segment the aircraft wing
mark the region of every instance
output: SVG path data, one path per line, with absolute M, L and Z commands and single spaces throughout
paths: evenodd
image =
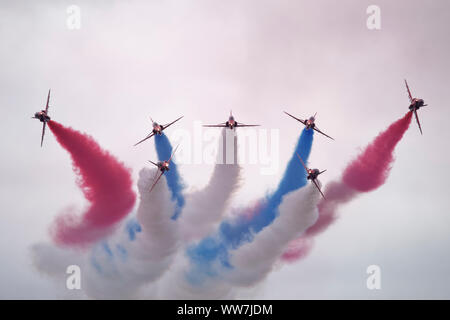
M 50 92 L 50 89 L 49 89 L 47 101 L 46 105 L 46 109 L 45 110 L 47 114 L 49 107 Z
M 418 117 L 417 110 L 415 109 L 414 108 L 414 112 L 417 123 L 419 127 L 420 133 L 423 134 L 422 131 L 421 125 Z
M 317 185 L 317 181 L 315 179 L 313 180 L 312 180 L 318 190 L 324 199 L 325 199 L 325 197 L 318 184 Z
M 335 139 L 333 138 L 330 136 L 329 136 L 321 131 L 320 131 L 315 125 L 313 129 L 319 133 L 333 140 Z
M 140 141 L 133 145 L 135 146 L 145 141 L 150 138 L 155 134 L 153 132 L 146 137 Z
M 297 158 L 298 157 L 301 162 L 301 163 L 305 169 L 307 173 L 308 171 L 308 169 L 300 156 L 296 151 Z
M 221 123 L 216 125 L 203 125 L 203 127 L 227 127 L 226 122 L 225 123 Z
M 148 161 L 156 166 L 158 166 L 158 164 L 150 160 L 148 160 Z
M 284 112 L 284 113 L 298 121 L 305 125 L 306 125 L 306 121 L 300 119 L 290 114 L 285 111 Z
M 252 127 L 261 126 L 259 125 L 250 125 L 238 123 L 237 122 L 236 127 Z
M 43 145 L 43 141 L 45 133 L 46 126 L 46 122 L 43 122 L 42 132 L 41 141 L 41 148 Z
M 412 102 L 413 98 L 412 96 L 408 85 L 406 79 L 405 80 L 404 79 L 407 90 L 410 102 Z
M 161 172 L 153 184 L 152 187 L 151 187 L 149 192 L 151 192 L 157 183 L 160 179 L 164 172 L 161 171 Z
M 177 146 L 173 152 L 172 153 L 172 154 L 168 160 L 169 164 L 173 156 L 177 150 L 179 145 L 177 145 Z
M 162 130 L 166 129 L 168 127 L 184 117 L 185 116 L 182 116 L 177 119 L 168 124 L 164 125 L 163 124 L 163 128 Z

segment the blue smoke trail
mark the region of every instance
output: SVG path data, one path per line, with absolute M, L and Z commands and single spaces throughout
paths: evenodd
M 193 263 L 194 270 L 187 274 L 188 280 L 193 283 L 197 283 L 203 279 L 202 275 L 214 276 L 218 274 L 215 268 L 218 261 L 224 268 L 233 268 L 229 262 L 229 250 L 235 250 L 244 243 L 252 241 L 255 234 L 259 232 L 265 227 L 271 224 L 278 214 L 278 208 L 286 194 L 302 187 L 307 184 L 306 173 L 295 153 L 299 153 L 306 163 L 309 157 L 312 145 L 314 131 L 305 129 L 302 132 L 298 141 L 294 152 L 290 160 L 284 173 L 283 177 L 275 191 L 266 197 L 263 207 L 253 215 L 250 219 L 246 217 L 239 217 L 231 221 L 223 221 L 219 227 L 217 234 L 207 237 L 195 246 L 188 248 L 187 254 Z
M 134 241 L 136 239 L 137 233 L 141 232 L 142 230 L 142 229 L 136 217 L 133 217 L 126 223 L 125 228 L 127 234 L 130 241 Z
M 108 265 L 115 263 L 115 259 L 118 258 L 124 262 L 128 257 L 128 252 L 123 245 L 123 243 L 118 243 L 114 245 L 111 243 L 110 239 L 105 239 L 97 244 L 92 251 L 90 259 L 91 265 L 100 273 L 102 273 L 103 267 L 106 265 L 103 265 L 97 261 L 97 256 L 106 256 L 108 257 L 107 261 Z M 136 217 L 134 215 L 126 222 L 123 230 L 128 236 L 128 241 L 132 241 L 136 240 L 137 234 L 143 231 Z
M 178 172 L 177 166 L 173 160 L 172 160 L 170 164 L 170 170 L 164 173 L 167 183 L 172 195 L 171 197 L 174 202 L 175 200 L 177 205 L 173 216 L 172 217 L 173 221 L 177 219 L 185 203 L 184 197 L 182 193 L 184 186 L 182 182 L 181 178 Z M 155 141 L 156 149 L 159 161 L 168 160 L 172 154 L 172 147 L 167 137 L 164 133 L 161 135 L 155 135 Z

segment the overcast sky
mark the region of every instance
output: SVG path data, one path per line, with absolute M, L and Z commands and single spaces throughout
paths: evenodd
M 318 112 L 317 123 L 322 130 L 334 137 L 336 142 L 316 135 L 310 160 L 316 167 L 329 169 L 321 182 L 326 183 L 338 177 L 348 161 L 383 129 L 406 112 L 409 104 L 403 81 L 407 77 L 413 95 L 423 98 L 429 106 L 419 111 L 424 133 L 422 137 L 414 121 L 396 150 L 396 161 L 386 184 L 377 191 L 364 195 L 341 209 L 339 221 L 318 238 L 308 259 L 275 270 L 255 296 L 261 298 L 363 298 L 450 298 L 450 225 L 448 143 L 450 137 L 448 99 L 449 86 L 450 4 L 447 0 L 424 1 L 287 1 L 155 0 L 147 1 L 22 1 L 0 0 L 0 103 L 2 114 L 0 201 L 1 211 L 0 236 L 0 298 L 55 298 L 56 294 L 50 279 L 38 274 L 31 265 L 29 245 L 48 239 L 48 226 L 62 209 L 73 203 L 82 208 L 84 201 L 76 185 L 69 157 L 48 130 L 42 150 L 39 145 L 41 125 L 30 117 L 44 106 L 48 88 L 52 89 L 50 114 L 55 120 L 90 134 L 104 147 L 132 168 L 134 180 L 147 159 L 156 158 L 152 141 L 134 149 L 133 144 L 144 136 L 150 128 L 149 115 L 163 124 L 182 115 L 186 116 L 168 134 L 187 132 L 193 135 L 199 123 L 216 123 L 225 121 L 231 108 L 238 121 L 261 124 L 262 128 L 279 134 L 279 153 L 273 156 L 280 164 L 273 174 L 262 174 L 263 164 L 244 163 L 243 185 L 234 200 L 235 207 L 261 197 L 278 183 L 302 127 L 283 114 L 283 109 L 303 118 Z M 213 165 L 182 163 L 179 168 L 190 189 L 199 188 L 208 181 Z M 374 292 L 366 288 L 366 267 L 372 264 L 381 266 L 382 289 Z M 381 9 L 381 30 L 369 30 L 366 25 L 368 6 L 375 4 Z M 67 27 L 67 8 L 73 3 L 81 9 L 81 29 L 72 30 Z

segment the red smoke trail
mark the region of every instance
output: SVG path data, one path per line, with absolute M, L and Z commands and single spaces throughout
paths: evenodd
M 77 216 L 70 212 L 66 212 L 56 218 L 51 233 L 56 244 L 84 246 L 96 241 L 111 231 L 112 227 L 129 213 L 134 205 L 136 197 L 132 189 L 132 180 L 130 172 L 123 164 L 97 144 L 92 137 L 50 120 L 49 126 L 60 145 L 70 153 L 73 163 L 73 169 L 77 176 L 77 183 L 89 203 L 88 207 L 81 216 Z
M 338 207 L 352 200 L 361 193 L 371 191 L 376 189 L 385 183 L 390 171 L 392 162 L 394 161 L 393 153 L 397 144 L 402 138 L 404 134 L 409 127 L 413 113 L 409 111 L 406 115 L 392 124 L 383 132 L 378 135 L 372 143 L 367 146 L 360 155 L 347 166 L 340 181 L 334 181 L 328 184 L 324 192 L 326 200 L 321 200 L 318 205 L 319 217 L 316 223 L 306 231 L 306 233 L 292 242 L 282 256 L 283 261 L 293 262 L 306 256 L 310 249 L 312 244 L 312 238 L 324 231 L 336 220 Z

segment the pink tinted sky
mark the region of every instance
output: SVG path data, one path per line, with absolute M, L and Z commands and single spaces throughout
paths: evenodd
M 150 128 L 149 115 L 163 123 L 185 114 L 178 127 L 193 133 L 193 121 L 222 122 L 232 108 L 238 121 L 261 123 L 266 129 L 280 129 L 280 169 L 276 175 L 261 176 L 258 165 L 245 165 L 244 184 L 236 197 L 236 205 L 260 197 L 267 189 L 275 186 L 300 131 L 296 123 L 282 114 L 283 109 L 302 117 L 318 112 L 319 127 L 336 138 L 335 143 L 319 136 L 315 141 L 311 160 L 314 165 L 328 170 L 323 179 L 324 183 L 338 177 L 345 164 L 366 144 L 390 123 L 404 114 L 408 104 L 403 78 L 408 78 L 413 94 L 424 98 L 430 107 L 420 112 L 425 136 L 420 135 L 414 123 L 397 149 L 396 162 L 387 183 L 382 189 L 362 197 L 342 210 L 341 220 L 317 240 L 309 259 L 284 268 L 271 276 L 266 285 L 271 289 L 259 294 L 267 298 L 297 298 L 320 297 L 332 298 L 449 297 L 448 283 L 443 282 L 450 264 L 445 255 L 449 246 L 449 205 L 445 195 L 449 185 L 447 141 L 450 137 L 447 123 L 450 114 L 447 107 L 450 4 L 446 1 L 271 1 L 136 1 L 127 3 L 116 1 L 78 1 L 82 16 L 81 30 L 69 31 L 66 26 L 68 1 L 39 1 L 27 5 L 13 1 L 3 1 L 0 16 L 1 51 L 0 104 L 7 120 L 3 126 L 1 180 L 3 222 L 0 226 L 0 252 L 11 257 L 0 268 L 0 297 L 53 297 L 52 288 L 29 266 L 28 245 L 46 237 L 47 225 L 64 206 L 74 203 L 83 206 L 83 199 L 75 184 L 68 156 L 48 133 L 43 150 L 39 146 L 39 125 L 28 118 L 44 104 L 47 88 L 52 87 L 51 115 L 60 122 L 93 135 L 100 144 L 133 168 L 134 177 L 147 160 L 156 156 L 151 142 L 139 148 L 131 147 Z M 212 166 L 183 165 L 179 167 L 190 187 L 199 187 L 208 181 Z M 370 264 L 379 264 L 384 272 L 385 289 L 375 293 L 365 289 L 365 268 Z M 371 3 L 381 7 L 381 30 L 371 31 L 366 28 L 366 9 Z M 17 289 L 10 291 L 12 281 Z

